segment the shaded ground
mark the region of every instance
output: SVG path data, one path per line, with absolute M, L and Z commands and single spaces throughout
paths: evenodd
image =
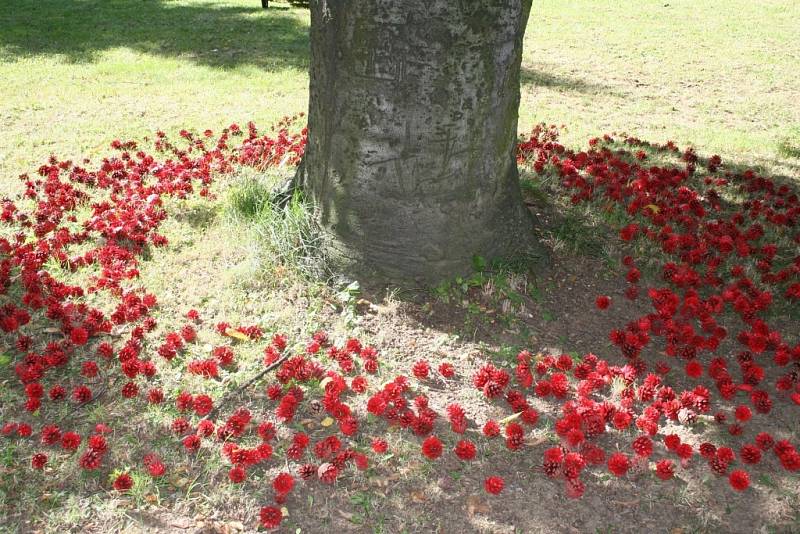
M 580 247 L 558 240 L 569 236 L 573 215 L 537 205 L 544 225 L 540 231 L 554 254 L 554 268 L 548 273 L 522 273 L 424 293 L 361 294 L 344 303 L 326 288 L 304 282 L 288 271 L 270 268 L 250 229 L 223 214 L 224 203 L 195 201 L 185 207 L 171 206 L 179 212 L 164 228 L 171 247 L 158 250 L 142 269 L 143 283 L 160 297 L 160 328 L 166 331 L 181 325 L 180 317 L 188 308 L 197 308 L 204 319 L 198 350 L 219 338 L 210 331 L 217 320 L 263 325 L 270 331 L 284 331 L 297 340 L 321 327 L 337 338 L 356 335 L 380 348 L 384 363 L 376 384 L 408 371 L 419 358 L 455 364 L 456 379 L 426 381 L 417 386 L 437 410 L 456 400 L 466 409 L 472 430 L 490 418 L 500 419 L 508 413 L 505 405 L 488 403 L 470 384 L 472 374 L 486 358 L 509 368 L 519 348 L 579 354 L 590 351 L 615 360 L 606 333 L 643 311 L 642 303 L 626 301 L 618 259 L 623 251 L 610 249 L 600 228 Z M 281 531 L 322 532 L 642 532 L 791 532 L 800 528 L 800 485 L 770 457 L 761 464 L 751 490 L 741 494 L 731 492 L 726 479 L 713 476 L 706 468 L 679 470 L 675 479 L 660 483 L 647 468 L 619 480 L 604 472 L 589 474 L 585 496 L 578 501 L 566 498 L 562 483 L 549 480 L 540 471 L 541 451 L 558 441 L 552 430 L 555 404 L 535 401 L 543 417 L 522 452 L 510 453 L 501 442 L 480 442 L 479 460 L 466 465 L 450 456 L 428 463 L 419 455 L 419 440 L 405 432 L 389 431 L 390 455 L 363 472 L 348 472 L 332 487 L 302 483 L 286 503 L 289 515 Z M 193 459 L 185 455 L 165 428 L 171 415 L 147 409 L 143 417 L 129 415 L 139 428 L 128 450 L 130 466 L 136 466 L 143 450 L 159 442 L 173 452 L 164 458 L 174 467 L 166 481 L 155 484 L 147 479 L 131 496 L 108 494 L 104 480 L 71 470 L 23 485 L 20 495 L 6 494 L 7 523 L 22 531 L 230 532 L 255 531 L 258 508 L 271 498 L 269 480 L 281 466 L 254 475 L 242 487 L 228 484 L 225 467 L 211 450 Z M 759 428 L 796 441 L 798 428 L 780 414 L 792 414 L 790 407 L 777 403 L 772 415 L 758 420 Z M 131 409 L 128 404 L 100 401 L 86 414 L 91 421 L 107 421 Z M 306 405 L 296 419 L 311 436 L 326 433 L 318 417 Z M 244 377 L 260 358 L 257 348 L 242 344 L 236 349 Z M 488 473 L 504 476 L 507 486 L 500 497 L 487 496 L 481 484 Z M 161 370 L 164 390 L 193 383 L 179 368 Z M 267 404 L 259 388 L 242 400 L 255 414 L 266 410 Z M 592 304 L 595 295 L 603 293 L 615 299 L 612 311 L 598 312 Z M 5 464 L 3 488 L 31 472 Z M 702 436 L 719 443 L 727 440 L 724 430 L 710 424 Z M 453 433 L 439 432 L 450 447 Z M 357 442 L 368 447 L 370 435 L 362 435 Z M 655 362 L 660 356 L 653 351 L 647 359 Z

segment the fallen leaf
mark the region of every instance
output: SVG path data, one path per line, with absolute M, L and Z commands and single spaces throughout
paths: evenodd
M 479 496 L 475 495 L 467 496 L 467 509 L 468 515 L 472 516 L 476 514 L 487 514 L 490 512 L 490 508 L 486 502 L 482 500 Z
M 225 335 L 243 341 L 248 341 L 249 337 L 245 334 L 239 331 L 232 328 L 227 328 L 225 331 Z
M 352 521 L 355 515 L 353 513 L 349 513 L 338 509 L 338 513 L 345 519 L 349 521 Z
M 523 412 L 520 412 L 513 414 L 499 421 L 500 424 L 507 424 L 513 421 L 521 416 Z
M 427 501 L 427 499 L 423 490 L 415 490 L 410 493 L 412 501 L 416 502 L 417 503 L 423 503 Z
M 546 436 L 540 436 L 528 442 L 530 443 L 528 444 L 533 447 L 540 445 L 549 441 L 548 437 Z

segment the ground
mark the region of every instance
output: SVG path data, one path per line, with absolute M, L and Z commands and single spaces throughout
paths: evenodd
M 526 199 L 541 220 L 539 233 L 554 255 L 549 272 L 516 271 L 470 277 L 416 291 L 332 288 L 309 279 L 286 261 L 294 245 L 274 239 L 275 220 L 247 207 L 250 197 L 263 201 L 248 172 L 222 178 L 215 185 L 216 199 L 168 200 L 169 217 L 161 229 L 170 245 L 154 250 L 141 265 L 141 284 L 159 296 L 159 334 L 181 327 L 186 311 L 195 307 L 204 319 L 193 351 L 200 355 L 221 342 L 213 324 L 259 324 L 267 333 L 283 332 L 301 346 L 320 328 L 338 341 L 354 335 L 380 349 L 382 366 L 375 385 L 409 371 L 416 359 L 453 363 L 457 378 L 415 383 L 438 410 L 458 399 L 473 424 L 508 415 L 507 407 L 487 402 L 470 386 L 472 374 L 485 359 L 512 368 L 518 350 L 582 355 L 590 351 L 621 364 L 607 333 L 648 311 L 644 300 L 626 301 L 621 257 L 635 250 L 621 245 L 606 219 L 554 199 L 558 184 L 541 184 L 529 169 L 523 173 Z M 152 138 L 155 131 L 212 130 L 252 120 L 264 128 L 286 115 L 306 110 L 308 12 L 277 2 L 268 11 L 251 1 L 176 0 L 135 2 L 116 0 L 103 2 L 24 1 L 0 16 L 0 197 L 20 191 L 15 175 L 36 170 L 51 153 L 76 160 L 106 156 L 111 140 Z M 525 42 L 520 133 L 541 122 L 563 124 L 562 144 L 585 148 L 590 137 L 617 130 L 651 141 L 695 145 L 704 156 L 719 153 L 726 162 L 753 167 L 791 183 L 800 179 L 800 72 L 794 67 L 800 57 L 800 9 L 791 2 L 639 2 L 634 6 L 608 1 L 548 1 L 536 3 Z M 452 456 L 430 463 L 419 454 L 419 440 L 407 432 L 387 431 L 391 454 L 378 458 L 369 471 L 349 473 L 332 487 L 312 485 L 288 499 L 284 531 L 425 532 L 620 532 L 649 530 L 676 532 L 791 532 L 800 530 L 800 486 L 795 475 L 770 464 L 757 472 L 750 490 L 738 494 L 707 470 L 681 470 L 675 479 L 663 484 L 645 470 L 617 479 L 605 472 L 589 473 L 585 497 L 573 501 L 539 471 L 542 452 L 557 439 L 552 429 L 556 406 L 538 402 L 543 421 L 528 437 L 525 452 L 513 453 L 497 442 L 481 442 L 479 460 L 468 468 Z M 138 412 L 111 395 L 85 411 L 86 422 L 126 421 L 116 433 L 125 444 L 116 465 L 136 469 L 143 451 L 158 445 L 173 470 L 157 484 L 143 476 L 131 494 L 110 492 L 107 476 L 86 476 L 75 466 L 39 476 L 13 446 L 5 446 L 0 471 L 0 531 L 234 532 L 256 530 L 258 509 L 271 499 L 270 478 L 282 468 L 279 464 L 238 486 L 227 482 L 227 468 L 216 451 L 203 449 L 198 457 L 187 457 L 166 429 L 174 413 L 151 407 Z M 243 381 L 260 365 L 262 344 L 245 342 L 235 346 L 241 367 L 211 388 L 215 394 Z M 786 402 L 776 402 L 774 416 L 760 418 L 758 427 L 798 443 L 797 410 Z M 1 371 L 0 423 L 18 414 L 17 381 L 10 366 Z M 165 392 L 204 384 L 175 365 L 160 367 L 159 381 Z M 482 485 L 487 474 L 503 475 L 507 484 L 501 499 L 484 493 Z M 297 423 L 313 436 L 325 431 L 320 417 L 305 411 Z M 795 344 L 796 312 L 771 318 Z M 240 402 L 259 414 L 265 407 L 262 384 Z M 611 315 L 599 312 L 592 303 L 602 293 L 621 303 Z M 710 424 L 696 436 L 727 442 L 725 432 Z M 280 167 L 263 180 L 270 185 L 292 170 Z M 359 438 L 366 447 L 372 434 Z

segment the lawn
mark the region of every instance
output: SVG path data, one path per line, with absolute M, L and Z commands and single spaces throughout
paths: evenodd
M 715 476 L 699 453 L 705 441 L 739 452 L 760 430 L 798 446 L 798 402 L 772 386 L 788 369 L 779 366 L 775 339 L 745 329 L 738 307 L 717 317 L 731 333 L 713 354 L 728 362 L 737 381 L 750 360 L 737 356 L 745 343 L 756 353 L 774 402 L 770 415 L 758 412 L 736 424 L 737 404 L 756 404 L 743 392 L 761 380 L 743 377 L 738 399 L 720 399 L 709 367 L 696 377 L 658 341 L 644 347 L 642 357 L 650 366 L 669 364 L 664 399 L 702 384 L 712 390 L 713 412 L 662 419 L 650 464 L 630 450 L 636 430 L 609 430 L 592 442 L 633 459 L 627 475 L 614 477 L 604 465 L 585 469 L 583 498 L 566 497 L 576 487 L 544 476 L 543 451 L 560 443 L 563 401 L 528 392 L 539 422 L 526 421 L 522 450 L 510 450 L 504 436 L 485 440 L 480 430 L 487 420 L 501 421 L 517 412 L 474 386 L 473 376 L 487 362 L 507 371 L 518 388 L 518 352 L 528 349 L 535 364 L 548 354 L 568 356 L 570 366 L 594 361 L 591 352 L 617 366 L 626 363 L 611 332 L 631 326 L 653 311 L 645 289 L 630 299 L 631 288 L 663 287 L 664 262 L 676 259 L 644 238 L 620 241 L 619 230 L 634 219 L 644 227 L 661 213 L 697 211 L 697 203 L 676 200 L 670 188 L 657 192 L 635 216 L 605 197 L 574 204 L 556 165 L 535 171 L 536 157 L 549 161 L 557 153 L 533 142 L 522 171 L 524 198 L 540 218 L 539 236 L 553 254 L 553 267 L 542 273 L 515 266 L 446 281 L 434 288 L 383 289 L 319 282 L 308 256 L 314 231 L 303 202 L 294 198 L 284 212 L 269 206 L 269 190 L 294 171 L 281 155 L 265 166 L 243 161 L 230 172 L 213 173 L 209 196 L 158 192 L 166 217 L 155 230 L 169 242 L 135 251 L 139 277 L 121 282 L 125 288 L 142 286 L 159 301 L 145 312 L 158 324 L 141 338 L 143 360 L 152 358 L 158 371 L 154 379 L 135 378 L 142 391 L 129 400 L 118 393 L 126 378 L 100 358 L 97 378 L 79 363 L 95 357 L 79 350 L 62 374 L 65 386 L 88 382 L 99 396 L 84 406 L 46 401 L 41 412 L 25 413 L 26 394 L 13 368 L 25 355 L 12 346 L 16 337 L 0 333 L 0 405 L 0 421 L 52 422 L 88 437 L 102 422 L 110 448 L 100 469 L 80 469 L 75 454 L 40 445 L 38 432 L 28 440 L 0 436 L 0 532 L 236 532 L 257 530 L 260 506 L 285 507 L 282 531 L 293 532 L 792 532 L 800 530 L 800 484 L 769 450 L 757 467 L 739 460 L 722 476 Z M 540 123 L 562 125 L 559 141 L 570 150 L 589 150 L 589 139 L 611 132 L 698 149 L 697 173 L 684 183 L 718 218 L 733 217 L 752 197 L 780 212 L 800 178 L 800 6 L 791 1 L 537 1 L 524 45 L 520 134 Z M 134 139 L 148 154 L 157 129 L 175 141 L 181 129 L 201 132 L 254 121 L 266 133 L 281 118 L 307 109 L 308 12 L 277 1 L 264 11 L 257 0 L 19 1 L 0 15 L 0 198 L 20 192 L 19 173 L 34 173 L 52 154 L 77 161 L 109 157 L 111 141 Z M 245 482 L 232 483 L 231 463 L 213 438 L 189 453 L 178 418 L 199 419 L 174 403 L 179 392 L 206 393 L 217 403 L 263 368 L 264 351 L 275 332 L 286 333 L 290 350 L 302 353 L 320 329 L 339 347 L 353 337 L 377 348 L 380 368 L 371 374 L 362 353 L 346 380 L 363 373 L 370 396 L 401 374 L 410 377 L 409 399 L 422 394 L 440 415 L 434 432 L 444 440 L 445 453 L 435 462 L 420 455 L 421 438 L 366 411 L 366 398 L 350 393 L 345 397 L 363 427 L 354 437 L 340 435 L 345 446 L 370 458 L 367 470 L 347 466 L 334 484 L 299 480 L 284 502 L 274 502 L 273 478 L 283 470 L 298 474 L 300 464 L 286 459 L 288 446 L 300 431 L 312 437 L 306 461 L 321 462 L 311 451 L 338 427 L 319 402 L 326 387 L 319 379 L 300 381 L 307 396 L 293 421 L 279 425 L 270 462 L 249 468 Z M 610 143 L 602 162 L 618 169 L 643 160 L 659 172 L 685 168 L 693 159 L 659 146 Z M 221 420 L 242 405 L 255 417 L 241 443 L 254 448 L 259 441 L 255 422 L 274 419 L 269 376 L 226 404 Z M 794 276 L 774 285 L 775 304 L 763 318 L 788 347 L 800 347 L 798 300 L 782 297 Z M 713 205 L 712 178 L 753 166 L 790 188 L 780 199 L 768 190 L 720 186 L 719 210 Z M 777 244 L 767 268 L 788 269 L 797 261 L 797 228 L 766 219 L 764 242 Z M 74 268 L 53 256 L 41 268 L 64 282 L 87 288 L 101 270 Z M 189 370 L 188 362 L 210 359 L 220 345 L 233 349 L 235 365 L 221 365 L 215 380 Z M 26 331 L 38 346 L 63 338 L 61 325 L 37 313 Z M 76 299 L 111 314 L 120 300 L 113 291 L 100 290 Z M 601 398 L 617 403 L 634 388 L 608 375 Z M 467 432 L 453 433 L 445 408 L 454 401 L 466 410 Z M 87 343 L 94 349 L 100 339 L 119 346 L 134 334 L 126 323 Z M 158 347 L 177 331 L 186 334 L 175 359 L 161 358 Z M 450 451 L 462 437 L 478 444 L 473 462 L 460 461 Z M 755 250 L 751 259 L 733 258 L 720 273 L 740 261 L 753 279 L 765 271 Z M 742 468 L 750 472 L 750 488 L 732 491 L 727 476 Z M 216 327 L 220 322 L 263 329 L 263 340 Z M 69 255 L 117 241 L 111 234 L 75 244 Z M 496 497 L 483 489 L 487 475 L 503 476 L 506 488 Z M 13 277 L 0 306 L 21 301 L 20 280 Z M 664 436 L 678 436 L 694 455 L 683 461 Z M 167 468 L 165 476 L 152 476 L 148 453 L 157 453 Z M 31 454 L 42 449 L 51 456 L 44 470 L 31 469 Z M 116 491 L 111 484 L 121 472 L 132 475 L 133 489 Z M 669 460 L 675 477 L 659 481 L 656 460 Z M 145 400 L 149 388 L 158 387 L 168 399 L 161 404 Z M 78 204 L 72 225 L 89 218 L 90 209 Z M 326 368 L 344 370 L 341 360 L 317 357 Z M 609 311 L 594 305 L 598 294 L 612 297 Z M 388 453 L 373 450 L 373 438 L 385 439 Z M 11 236 L 14 224 L 0 225 L 0 241 Z M 441 363 L 453 365 L 452 378 L 437 372 Z M 703 235 L 703 246 L 720 247 L 714 236 Z M 430 362 L 429 377 L 419 371 L 419 360 Z M 720 172 L 705 157 L 722 156 Z M 84 184 L 85 189 L 106 199 L 109 195 Z M 18 248 L 42 239 L 30 234 Z M 680 218 L 687 234 L 698 227 Z M 635 278 L 623 257 L 636 261 Z M 140 207 L 119 203 L 119 213 Z M 174 183 L 187 178 L 175 170 Z
M 99 155 L 113 138 L 142 138 L 158 129 L 174 132 L 182 128 L 218 129 L 233 122 L 269 125 L 282 116 L 307 109 L 307 11 L 278 3 L 266 12 L 253 0 L 93 1 L 17 0 L 0 14 L 0 176 L 5 185 L 20 172 L 34 167 L 52 153 L 73 158 Z M 539 121 L 567 125 L 566 143 L 576 144 L 602 132 L 621 131 L 656 142 L 671 139 L 748 164 L 779 165 L 782 171 L 796 175 L 800 148 L 800 53 L 798 5 L 788 0 L 707 2 L 646 0 L 633 5 L 610 1 L 544 1 L 535 3 L 525 43 L 520 130 L 526 131 Z

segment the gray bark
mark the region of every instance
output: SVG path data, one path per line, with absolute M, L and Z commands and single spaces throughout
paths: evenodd
M 475 254 L 487 258 L 508 257 L 529 251 L 532 238 L 532 219 L 521 198 L 515 156 L 519 99 L 519 78 L 523 37 L 532 0 L 315 0 L 311 2 L 311 51 L 309 135 L 304 164 L 304 184 L 316 203 L 319 222 L 325 236 L 327 252 L 336 269 L 357 276 L 368 275 L 390 280 L 432 282 L 469 271 Z

